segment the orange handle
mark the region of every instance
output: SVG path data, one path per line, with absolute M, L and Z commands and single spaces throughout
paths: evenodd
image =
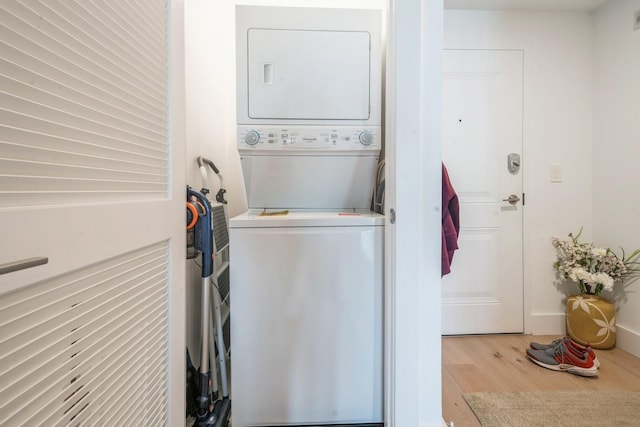
M 189 230 L 193 228 L 197 222 L 199 217 L 199 215 L 197 209 L 191 203 L 187 202 L 186 203 L 187 209 L 191 211 L 193 216 L 192 221 L 187 225 L 186 229 Z

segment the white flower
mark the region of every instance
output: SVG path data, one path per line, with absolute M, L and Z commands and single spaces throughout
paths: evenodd
M 593 247 L 591 253 L 592 251 L 593 256 L 598 257 L 605 257 L 607 254 L 607 250 L 603 248 L 599 248 Z
M 612 291 L 613 290 L 614 280 L 608 274 L 604 273 L 596 273 L 596 279 L 597 283 L 599 283 L 603 285 L 604 289 L 608 291 Z
M 578 280 L 576 273 L 577 268 L 571 268 L 567 273 L 568 277 L 572 280 L 577 282 Z
M 574 275 L 575 275 L 577 280 L 582 281 L 588 283 L 594 283 L 595 281 L 594 275 L 579 267 L 580 268 L 575 268 L 572 270 Z
M 618 257 L 614 252 L 606 248 L 594 247 L 593 243 L 580 243 L 578 239 L 581 234 L 582 228 L 577 235 L 569 234 L 570 240 L 565 241 L 554 237 L 552 241 L 557 253 L 557 257 L 554 267 L 561 276 L 578 283 L 581 292 L 599 295 L 602 290 L 612 291 L 615 283 L 623 283 L 631 278 L 640 276 L 640 262 L 635 261 L 640 258 L 640 249 L 635 250 L 628 258 L 622 251 L 622 257 Z

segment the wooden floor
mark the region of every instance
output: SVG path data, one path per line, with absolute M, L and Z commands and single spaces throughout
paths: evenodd
M 601 363 L 599 376 L 594 378 L 586 378 L 563 372 L 557 372 L 543 368 L 529 361 L 524 354 L 531 341 L 548 343 L 560 336 L 502 335 L 488 335 L 486 336 L 468 336 L 442 337 L 442 356 L 443 418 L 445 422 L 453 422 L 456 427 L 471 427 L 480 426 L 473 413 L 463 398 L 462 393 L 471 392 L 494 391 L 593 390 L 619 390 L 640 391 L 640 359 L 620 349 L 596 350 L 596 354 Z

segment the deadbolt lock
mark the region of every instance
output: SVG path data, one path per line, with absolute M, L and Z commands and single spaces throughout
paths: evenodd
M 521 163 L 520 156 L 519 154 L 515 153 L 509 153 L 508 156 L 508 169 L 511 174 L 517 174 L 520 168 Z

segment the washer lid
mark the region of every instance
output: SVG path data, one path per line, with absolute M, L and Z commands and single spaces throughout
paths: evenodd
M 350 227 L 359 226 L 379 226 L 384 225 L 384 216 L 380 214 L 367 210 L 331 211 L 294 211 L 262 210 L 251 210 L 230 219 L 230 228 L 268 228 L 291 227 L 337 227 L 346 226 Z

